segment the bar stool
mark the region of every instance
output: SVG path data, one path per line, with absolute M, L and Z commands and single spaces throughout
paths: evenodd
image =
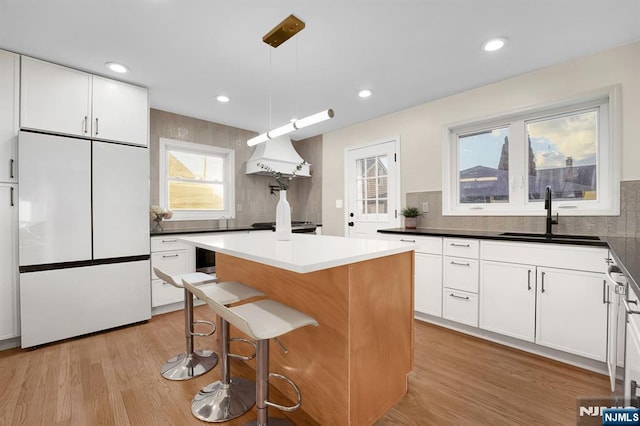
M 167 274 L 156 267 L 152 268 L 159 279 L 173 286 L 184 290 L 186 351 L 169 359 L 161 368 L 161 373 L 164 378 L 170 380 L 185 380 L 200 376 L 214 368 L 218 362 L 218 358 L 217 354 L 210 350 L 200 350 L 194 351 L 193 336 L 204 337 L 212 335 L 215 331 L 215 325 L 209 321 L 193 319 L 193 295 L 182 284 L 182 280 L 186 279 L 198 285 L 214 282 L 216 281 L 210 276 L 200 272 L 172 275 Z M 211 325 L 211 331 L 207 333 L 194 333 L 194 325 L 195 323 Z
M 311 317 L 279 302 L 266 299 L 231 307 L 227 307 L 213 299 L 205 297 L 201 299 L 206 301 L 214 312 L 226 321 L 257 341 L 256 370 L 256 397 L 257 419 L 246 424 L 259 426 L 276 425 L 294 425 L 289 420 L 278 418 L 268 417 L 268 406 L 291 412 L 299 408 L 302 402 L 300 390 L 294 382 L 288 378 L 268 371 L 269 357 L 269 339 L 276 338 L 299 328 L 309 325 L 318 326 L 318 322 Z M 275 377 L 287 381 L 293 388 L 297 396 L 297 402 L 292 406 L 283 406 L 269 401 L 269 377 Z M 183 280 L 184 287 L 196 293 L 197 288 Z
M 241 341 L 250 343 L 255 347 L 254 343 L 246 339 L 229 339 L 229 324 L 222 316 L 218 315 L 219 321 L 218 328 L 219 332 L 221 368 L 221 379 L 202 388 L 192 401 L 192 415 L 201 420 L 211 422 L 224 422 L 240 416 L 249 411 L 256 401 L 255 388 L 255 382 L 239 377 L 230 378 L 230 367 L 229 358 L 234 357 L 246 360 L 253 359 L 256 354 L 246 357 L 229 353 L 229 341 Z M 239 282 L 222 282 L 213 286 L 195 286 L 186 278 L 183 282 L 184 287 L 190 291 L 201 300 L 222 305 L 228 305 L 240 302 L 251 298 L 265 296 L 262 292 Z

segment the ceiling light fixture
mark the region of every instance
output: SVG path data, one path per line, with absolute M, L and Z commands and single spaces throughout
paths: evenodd
M 129 72 L 130 69 L 126 66 L 122 64 L 114 62 L 107 62 L 106 61 L 105 66 L 112 71 L 118 73 L 125 73 Z
M 295 121 L 274 129 L 250 139 L 247 142 L 248 146 L 253 146 L 266 141 L 292 132 L 327 120 L 334 117 L 334 113 L 332 109 L 329 109 Z
M 488 52 L 496 51 L 500 49 L 505 46 L 506 40 L 507 39 L 501 38 L 495 38 L 497 39 L 492 39 L 488 41 L 483 45 L 483 49 Z
M 248 146 L 253 146 L 258 144 L 320 122 L 330 119 L 334 117 L 334 113 L 332 109 L 328 109 L 301 119 L 293 119 L 288 123 L 284 125 L 268 131 L 252 138 L 247 141 Z M 263 42 L 274 48 L 276 48 L 299 32 L 305 28 L 305 23 L 295 16 L 290 15 L 277 25 L 263 37 Z
M 230 98 L 228 96 L 222 95 L 220 95 L 216 97 L 217 102 L 226 103 L 230 101 Z
M 366 98 L 370 97 L 373 93 L 373 91 L 369 89 L 363 89 L 358 92 L 358 96 L 361 98 Z

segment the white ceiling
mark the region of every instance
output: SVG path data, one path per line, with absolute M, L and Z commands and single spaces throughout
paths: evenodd
M 333 120 L 292 133 L 293 140 L 305 138 L 554 64 L 640 40 L 640 0 L 226 0 L 0 0 L 0 48 L 10 50 L 149 87 L 151 107 L 259 132 L 287 123 L 292 116 L 302 117 L 330 107 L 336 112 Z M 275 50 L 262 42 L 262 36 L 292 12 L 306 23 L 306 29 Z M 486 53 L 480 48 L 484 41 L 495 36 L 507 37 L 509 43 L 500 52 Z M 123 62 L 133 70 L 122 78 L 103 67 L 106 61 Z M 372 88 L 375 94 L 367 100 L 356 97 L 358 89 Z M 214 99 L 219 94 L 230 96 L 231 102 L 222 105 Z

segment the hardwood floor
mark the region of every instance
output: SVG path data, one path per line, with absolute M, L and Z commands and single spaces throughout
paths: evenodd
M 170 357 L 184 350 L 183 317 L 180 311 L 155 317 L 146 323 L 47 345 L 34 350 L 13 349 L 0 352 L 0 425 L 203 425 L 190 413 L 190 401 L 200 388 L 219 378 L 218 368 L 198 378 L 181 382 L 167 381 L 160 376 L 159 368 Z M 376 425 L 529 425 L 576 424 L 576 397 L 609 395 L 606 377 L 431 325 L 416 321 L 414 370 L 410 375 L 409 393 Z M 232 360 L 232 374 L 251 378 L 254 372 L 239 361 Z M 299 409 L 288 416 L 299 425 L 316 424 Z M 196 317 L 213 320 L 213 316 L 206 306 L 196 307 Z M 253 411 L 225 425 L 241 425 L 256 417 Z M 214 347 L 212 338 L 196 338 L 196 348 Z M 284 416 L 276 410 L 270 410 L 273 416 Z M 276 401 L 282 395 L 274 394 Z

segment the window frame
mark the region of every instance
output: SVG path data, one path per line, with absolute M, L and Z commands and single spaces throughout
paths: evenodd
M 527 171 L 529 155 L 528 150 L 526 127 L 527 122 L 599 108 L 598 120 L 597 171 L 597 200 L 553 200 L 554 212 L 574 216 L 614 216 L 620 214 L 620 160 L 621 138 L 620 86 L 616 85 L 598 90 L 561 102 L 524 108 L 491 116 L 448 125 L 443 128 L 443 216 L 545 216 L 544 204 L 537 201 L 529 201 Z M 500 127 L 509 127 L 509 203 L 460 203 L 460 195 L 458 138 L 472 133 L 494 129 Z
M 224 186 L 224 210 L 175 210 L 170 221 L 187 220 L 207 220 L 230 219 L 235 218 L 235 151 L 232 149 L 164 138 L 160 138 L 159 149 L 159 201 L 161 206 L 169 207 L 168 198 L 168 180 L 167 153 L 170 151 L 178 151 L 191 154 L 203 155 L 222 158 L 224 165 L 223 179 L 222 183 Z

